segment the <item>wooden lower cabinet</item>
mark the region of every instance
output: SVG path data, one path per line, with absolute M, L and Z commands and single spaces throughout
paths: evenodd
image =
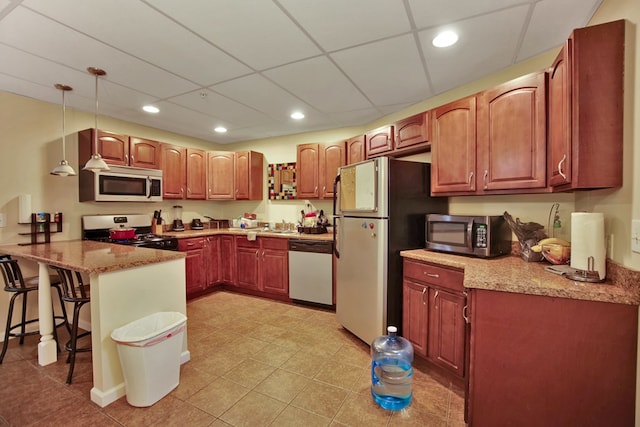
M 205 238 L 205 253 L 207 265 L 206 266 L 206 286 L 209 287 L 221 284 L 221 266 L 220 268 L 221 261 L 220 240 L 220 236 L 209 236 Z
M 465 317 L 466 313 L 466 297 L 462 283 L 463 275 L 461 271 L 404 259 L 403 302 L 403 324 L 402 335 L 412 343 L 415 353 L 452 375 L 459 384 L 466 375 L 465 356 L 468 345 L 468 337 Z
M 219 237 L 220 241 L 220 279 L 223 284 L 234 284 L 235 282 L 235 240 L 233 235 L 222 235 Z
M 189 298 L 202 292 L 205 290 L 207 278 L 206 271 L 205 246 L 205 238 L 199 237 L 194 238 L 180 239 L 178 242 L 178 249 L 182 252 L 186 252 L 185 266 L 186 280 L 186 296 Z
M 630 305 L 472 289 L 469 294 L 471 301 L 471 341 L 467 423 L 472 426 L 634 426 L 636 391 L 636 362 L 638 331 L 638 305 Z
M 273 294 L 288 295 L 288 239 L 258 237 L 254 242 L 241 238 L 236 238 L 236 285 L 241 288 Z

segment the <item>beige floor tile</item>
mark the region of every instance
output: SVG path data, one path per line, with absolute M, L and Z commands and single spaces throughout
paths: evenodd
M 187 402 L 211 415 L 218 417 L 230 408 L 251 390 L 226 378 L 218 378 L 206 387 L 188 399 Z
M 223 377 L 249 388 L 253 388 L 254 387 L 270 375 L 276 368 L 261 362 L 251 359 L 247 359 L 223 375 Z
M 443 427 L 447 426 L 446 420 L 428 412 L 421 412 L 412 406 L 398 411 L 394 411 L 388 425 L 389 427 L 402 426 L 429 427 Z
M 327 383 L 348 390 L 352 390 L 356 382 L 360 377 L 365 368 L 360 368 L 344 363 L 338 357 L 338 361 L 331 360 L 324 364 L 318 373 L 314 378 L 315 380 Z
M 311 381 L 304 390 L 301 391 L 291 403 L 291 405 L 314 413 L 326 417 L 333 418 L 349 393 L 349 392 L 343 389 L 330 385 L 316 381 Z
M 191 360 L 198 368 L 198 369 L 203 371 L 210 375 L 218 377 L 223 375 L 232 370 L 245 360 L 239 357 L 235 357 L 234 355 L 221 352 L 216 352 L 212 350 L 207 354 L 202 354 L 201 356 L 197 357 L 192 356 Z
M 276 344 L 271 343 L 266 346 L 258 353 L 251 356 L 252 359 L 265 363 L 274 367 L 280 367 L 288 360 L 300 350 L 298 350 L 280 346 Z
M 219 350 L 225 354 L 232 355 L 242 358 L 247 358 L 260 353 L 269 343 L 254 338 L 249 336 L 238 336 L 237 338 L 226 346 L 225 346 Z
M 170 394 L 174 397 L 181 400 L 186 400 L 205 387 L 218 377 L 217 376 L 197 368 L 195 363 L 187 363 L 182 365 L 181 364 L 180 372 L 179 385 Z
M 281 366 L 283 369 L 306 376 L 306 377 L 313 378 L 329 360 L 325 357 L 304 351 L 300 351 L 295 354 Z
M 303 376 L 286 371 L 281 369 L 277 369 L 268 377 L 256 386 L 254 390 L 283 402 L 288 403 L 292 401 L 307 385 L 311 380 Z
M 360 426 L 364 427 L 375 426 L 386 426 L 393 412 L 381 408 L 375 403 L 370 395 L 354 393 L 350 393 L 333 420 L 349 426 Z
M 328 426 L 332 422 L 330 418 L 325 417 L 291 406 L 287 406 L 277 417 L 270 426 L 273 427 L 298 427 L 302 426 L 307 427 L 321 427 Z
M 286 404 L 274 399 L 256 392 L 250 392 L 239 401 L 230 409 L 220 416 L 220 419 L 234 426 L 239 427 L 245 426 L 249 427 L 268 426 L 285 408 Z

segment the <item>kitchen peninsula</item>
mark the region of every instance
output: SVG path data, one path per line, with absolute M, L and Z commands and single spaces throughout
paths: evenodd
M 48 266 L 52 265 L 80 272 L 89 277 L 91 290 L 91 312 L 93 387 L 91 391 L 91 400 L 103 408 L 126 394 L 116 346 L 110 336 L 113 330 L 128 323 L 156 312 L 165 311 L 175 311 L 186 315 L 185 278 L 184 253 L 82 240 L 75 240 L 25 246 L 17 245 L 0 245 L 0 252 L 38 263 L 40 282 L 38 301 L 41 341 L 38 346 L 38 358 L 40 366 L 55 362 L 57 358 L 56 345 L 52 335 L 53 329 Z M 185 331 L 180 363 L 186 363 L 190 358 Z
M 471 425 L 634 425 L 637 339 L 638 335 L 638 307 L 640 300 L 639 274 L 611 263 L 607 267 L 607 279 L 603 284 L 576 282 L 546 271 L 544 262 L 528 263 L 516 256 L 482 259 L 421 250 L 401 251 L 405 264 L 405 284 L 438 290 L 429 292 L 427 319 L 441 325 L 463 325 L 460 338 L 465 343 L 457 347 L 450 344 L 451 337 L 435 341 L 430 337 L 427 360 L 439 364 L 438 357 L 463 354 L 464 378 L 467 382 L 467 422 Z M 447 309 L 452 306 L 434 304 L 444 297 L 446 283 L 433 283 L 445 279 L 454 273 L 465 275 L 462 281 L 466 299 L 462 313 Z M 440 276 L 434 279 L 428 273 L 435 268 L 439 269 Z M 406 264 L 411 263 L 413 276 L 407 276 Z M 415 273 L 419 267 L 425 271 L 424 278 Z M 430 323 L 427 331 L 431 334 L 434 329 Z M 441 346 L 432 349 L 434 342 Z

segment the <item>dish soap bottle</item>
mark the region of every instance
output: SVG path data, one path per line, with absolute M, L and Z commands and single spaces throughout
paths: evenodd
M 371 345 L 372 362 L 371 367 L 371 393 L 374 400 L 381 407 L 388 410 L 399 410 L 405 408 L 412 402 L 412 381 L 413 371 L 412 364 L 414 353 L 413 347 L 409 341 L 397 335 L 397 328 L 390 325 L 387 329 L 388 334 L 376 338 Z

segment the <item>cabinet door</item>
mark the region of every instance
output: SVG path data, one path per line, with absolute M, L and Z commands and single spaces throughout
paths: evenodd
M 434 142 L 432 148 L 432 171 L 431 190 L 432 194 L 453 192 L 464 193 L 475 192 L 476 186 L 475 176 L 476 172 L 476 98 L 472 96 L 439 107 L 434 110 Z
M 256 243 L 254 244 L 248 244 L 244 241 L 238 241 L 236 247 L 236 273 L 235 277 L 237 286 L 248 289 L 257 290 L 259 289 L 258 282 L 259 279 L 258 274 L 260 255 L 260 249 L 257 241 L 249 243 Z
M 100 130 L 98 130 L 98 151 L 106 163 L 116 165 L 129 166 L 129 138 L 128 136 Z
M 209 287 L 221 283 L 220 253 L 221 255 L 220 246 L 220 236 L 207 236 L 205 243 L 205 255 L 207 267 L 207 286 Z
M 571 41 L 570 39 L 561 50 L 551 67 L 549 71 L 548 90 L 548 135 L 549 185 L 555 186 L 571 183 L 571 119 L 570 115 L 571 109 L 570 104 L 571 100 L 570 79 L 570 59 L 568 55 Z
M 235 270 L 236 260 L 234 237 L 229 235 L 220 236 L 220 281 L 227 284 L 235 284 L 235 278 L 234 274 Z
M 397 150 L 409 147 L 415 148 L 416 145 L 423 145 L 427 149 L 430 144 L 431 127 L 430 112 L 428 111 L 407 118 L 397 122 L 394 125 L 395 130 L 394 149 Z
M 297 195 L 297 199 L 315 198 L 319 198 L 319 144 L 315 143 L 301 144 L 297 146 L 297 165 L 296 163 Z
M 365 138 L 366 150 L 365 150 L 367 159 L 368 158 L 374 157 L 382 154 L 391 152 L 394 148 L 394 126 L 385 126 L 366 133 Z
M 196 250 L 192 250 L 186 251 L 185 265 L 186 279 L 186 291 L 187 297 L 192 296 L 204 290 L 206 277 L 205 272 L 205 263 L 203 249 L 198 249 Z
M 333 189 L 333 184 L 338 172 L 339 167 L 344 166 L 346 158 L 345 147 L 344 142 L 333 144 L 320 146 L 320 154 L 319 158 L 320 162 L 319 172 L 320 174 L 320 198 L 332 199 L 334 194 Z
M 546 72 L 539 72 L 518 78 L 485 91 L 478 96 L 477 115 L 477 168 L 476 187 L 478 194 L 484 191 L 499 190 L 546 188 Z
M 234 200 L 234 172 L 235 154 L 231 152 L 208 151 L 207 156 L 207 199 L 212 200 Z
M 433 288 L 429 288 L 429 313 L 428 346 L 427 355 L 430 360 L 460 376 L 464 376 L 465 334 L 466 325 L 463 312 L 466 298 L 462 295 L 451 293 Z
M 202 150 L 187 148 L 187 164 L 186 169 L 187 177 L 186 181 L 187 185 L 187 199 L 195 199 L 202 200 L 206 199 L 206 154 L 204 150 Z
M 130 152 L 130 165 L 136 167 L 155 169 L 160 169 L 160 142 L 138 138 L 131 137 L 129 146 Z
M 174 146 L 167 144 L 161 144 L 160 151 L 161 152 L 160 165 L 163 172 L 163 199 L 183 199 L 185 195 L 184 191 L 186 183 L 186 148 Z
M 429 296 L 427 287 L 405 279 L 403 282 L 403 323 L 402 336 L 411 342 L 414 348 L 415 353 L 424 357 L 427 357 L 427 341 L 428 309 L 428 300 Z
M 261 289 L 265 292 L 274 293 L 284 295 L 288 295 L 289 291 L 288 280 L 288 251 L 268 248 L 263 248 L 261 260 Z
M 347 164 L 351 164 L 360 162 L 365 160 L 365 135 L 361 135 L 351 138 L 346 141 Z
M 263 196 L 264 168 L 264 157 L 262 153 L 251 151 L 235 152 L 235 200 L 262 200 Z

